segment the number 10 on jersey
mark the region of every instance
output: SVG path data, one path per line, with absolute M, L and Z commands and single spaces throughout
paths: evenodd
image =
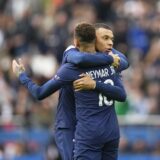
M 104 105 L 110 106 L 113 105 L 113 100 L 108 100 L 107 97 L 105 97 L 101 92 L 99 95 L 99 106 L 102 107 Z M 114 85 L 114 84 L 113 80 L 109 79 L 108 79 L 104 81 L 105 84 L 109 84 Z

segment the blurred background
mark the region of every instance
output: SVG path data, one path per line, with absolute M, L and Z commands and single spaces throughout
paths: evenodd
M 40 84 L 51 78 L 61 63 L 63 52 L 68 45 L 72 44 L 72 39 L 74 26 L 77 22 L 84 21 L 94 23 L 101 22 L 109 24 L 113 29 L 115 39 L 113 47 L 122 52 L 128 57 L 130 64 L 130 68 L 122 73 L 124 83 L 128 97 L 126 103 L 116 103 L 116 108 L 119 119 L 121 134 L 119 160 L 160 160 L 160 0 L 64 0 L 0 0 L 0 160 L 60 160 L 54 139 L 54 120 L 59 92 L 40 102 L 33 99 L 24 87 L 20 85 L 16 78 L 11 71 L 11 62 L 13 58 L 22 58 L 29 74 L 33 80 Z

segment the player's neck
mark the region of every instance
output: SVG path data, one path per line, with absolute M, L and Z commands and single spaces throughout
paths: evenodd
M 87 52 L 93 54 L 96 52 L 95 47 L 94 45 L 86 45 L 84 46 L 80 46 L 79 48 L 80 52 Z

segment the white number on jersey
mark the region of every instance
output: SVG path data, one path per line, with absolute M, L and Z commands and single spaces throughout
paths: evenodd
M 99 105 L 100 107 L 104 105 L 104 104 L 108 106 L 114 105 L 113 104 L 113 100 L 108 100 L 106 96 L 105 98 L 104 94 L 103 96 L 101 92 L 99 95 Z M 113 80 L 109 79 L 108 79 L 104 81 L 105 84 L 109 84 L 114 85 L 114 84 Z

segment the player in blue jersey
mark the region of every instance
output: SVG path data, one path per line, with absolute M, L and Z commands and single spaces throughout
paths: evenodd
M 56 135 L 55 133 L 57 145 L 62 156 L 63 158 L 65 154 L 65 160 L 70 160 L 72 155 L 73 145 L 72 141 L 73 137 L 74 129 L 75 122 L 74 120 L 75 116 L 74 111 L 74 104 L 73 93 L 72 88 L 68 86 L 69 87 L 63 88 L 60 92 L 59 104 L 58 107 L 59 109 L 57 113 L 57 118 L 55 119 L 60 119 L 64 122 L 67 118 L 68 125 L 65 125 L 65 127 L 56 128 Z M 83 67 L 87 67 L 101 65 L 109 65 L 113 64 L 113 57 L 109 56 L 105 54 L 97 54 L 93 55 L 81 53 L 73 46 L 71 47 L 70 47 L 64 52 L 63 63 L 69 62 Z M 96 49 L 102 52 L 106 52 L 107 50 L 107 54 L 112 49 L 112 52 L 120 57 L 120 63 L 118 67 L 115 69 L 120 72 L 128 68 L 129 65 L 127 59 L 123 54 L 116 50 L 111 47 L 113 47 L 113 33 L 110 27 L 104 24 L 98 23 L 100 24 L 95 24 L 97 40 L 96 38 Z M 92 81 L 89 77 L 85 77 L 79 80 L 78 80 L 74 83 L 77 90 L 82 89 L 92 89 L 93 85 Z M 63 101 L 61 100 L 68 96 L 69 101 Z M 66 110 L 65 106 L 69 106 L 71 110 Z M 56 124 L 60 124 L 62 123 L 58 123 Z M 63 138 L 63 142 L 62 144 L 62 140 Z M 63 148 L 67 148 L 67 150 L 65 149 Z M 61 117 L 66 117 L 64 118 Z
M 73 151 L 73 140 L 75 128 L 75 110 L 74 97 L 72 87 L 66 86 L 67 87 L 63 87 L 60 91 L 59 102 L 57 109 L 56 119 L 55 130 L 56 128 L 55 136 L 56 142 L 60 153 L 63 160 L 70 160 L 72 159 Z M 89 65 L 91 66 L 104 64 L 109 65 L 113 63 L 113 58 L 110 56 L 100 54 L 92 55 L 86 54 L 82 54 L 75 49 L 74 47 L 69 48 L 71 49 L 67 49 L 64 53 L 63 63 L 65 63 L 68 61 L 75 64 L 86 67 Z M 120 56 L 120 60 L 121 58 L 119 69 L 120 67 L 121 71 L 127 68 L 128 67 L 128 63 L 125 57 L 120 53 L 114 50 L 113 54 L 117 54 Z M 87 88 L 91 88 L 92 84 L 88 79 L 87 82 L 83 80 L 82 87 Z M 105 45 L 107 49 L 108 46 L 108 41 L 107 39 L 103 39 L 106 43 L 101 45 Z M 99 25 L 100 28 L 105 28 L 107 27 L 103 25 Z M 105 32 L 104 35 L 106 34 Z M 100 47 L 99 50 L 101 49 Z
M 91 105 L 91 108 L 90 112 L 92 112 L 93 107 L 92 105 L 94 104 L 101 106 L 103 105 L 112 106 L 110 109 L 103 110 L 104 115 L 99 112 L 98 111 L 97 118 L 95 112 L 93 114 L 89 113 L 89 110 L 86 109 L 87 111 L 83 114 L 80 116 L 84 119 L 78 121 L 76 130 L 75 139 L 75 159 L 97 159 L 95 160 L 102 159 L 117 159 L 117 154 L 119 139 L 119 129 L 116 115 L 115 113 L 113 101 L 109 101 L 109 103 L 105 98 L 103 99 L 100 94 L 99 97 L 99 104 L 96 104 L 96 102 Z M 94 72 L 91 71 L 86 73 L 90 74 L 92 77 L 96 78 L 96 70 L 94 74 Z M 112 40 L 108 40 L 109 47 L 113 48 L 112 47 L 113 43 L 112 44 Z M 88 115 L 92 115 L 90 123 L 88 123 L 89 116 L 84 115 L 88 113 Z M 85 110 L 85 106 L 86 105 L 81 104 L 83 107 L 80 106 L 79 108 Z M 108 79 L 104 81 L 112 83 L 112 79 Z M 109 37 L 113 37 L 110 33 Z M 99 134 L 100 131 L 103 134 Z M 97 125 L 96 124 L 96 120 L 97 122 L 98 120 Z M 87 128 L 91 125 L 89 129 Z M 86 116 L 86 119 L 83 118 Z M 95 118 L 95 121 L 92 120 Z M 102 128 L 100 127 L 98 126 L 102 126 Z M 79 32 L 81 33 L 80 29 Z M 95 136 L 91 135 L 94 134 Z M 83 42 L 82 45 L 83 47 Z M 98 131 L 95 130 L 97 129 Z
M 60 90 L 58 107 L 57 108 L 56 118 L 55 125 L 55 138 L 58 149 L 63 160 L 71 160 L 73 156 L 73 147 L 74 143 L 73 143 L 75 128 L 76 123 L 75 114 L 75 105 L 73 87 L 71 86 L 66 86 L 61 89 Z M 117 58 L 112 58 L 112 56 L 100 54 L 101 53 L 92 55 L 85 53 L 80 53 L 74 46 L 70 46 L 64 53 L 63 61 L 62 64 L 64 64 L 68 62 L 75 64 L 82 67 L 88 67 L 93 66 L 104 65 L 105 63 L 106 66 L 113 63 L 114 61 L 115 65 L 118 61 Z M 91 81 L 90 81 L 89 86 L 93 86 Z
M 110 27 L 104 24 L 98 23 L 100 24 L 95 24 L 96 32 L 96 38 L 97 36 L 96 43 L 96 49 L 103 52 L 112 50 L 113 51 L 115 52 L 115 49 L 111 48 L 113 47 L 113 33 Z M 115 158 L 118 153 L 118 147 L 116 152 L 116 148 L 112 147 L 113 144 L 118 144 L 119 138 L 114 138 L 111 136 L 108 140 L 108 145 L 106 145 L 106 149 L 103 153 L 103 159 L 117 159 Z M 74 84 L 74 88 L 78 91 L 84 89 L 89 89 L 93 87 L 88 84 L 90 84 L 92 80 L 87 76 L 86 78 L 86 76 L 80 79 L 75 81 Z M 124 66 L 129 66 L 127 60 L 125 56 L 117 51 L 116 50 L 117 54 L 121 57 L 121 65 L 116 69 L 119 73 L 120 72 L 122 71 Z M 113 124 L 111 128 L 113 129 L 117 132 L 117 136 L 119 131 L 118 123 L 116 123 L 115 127 Z M 113 151 L 114 148 L 114 152 L 115 153 L 109 154 L 108 153 Z M 114 117 L 116 118 L 116 114 Z
M 74 104 L 73 93 L 72 88 L 68 86 L 62 89 L 61 88 L 58 107 L 57 116 L 56 121 L 59 123 L 56 123 L 56 128 L 55 137 L 60 153 L 65 160 L 70 160 L 72 155 L 73 145 L 72 141 L 73 137 L 75 122 Z M 116 65 L 116 58 L 105 54 L 98 54 L 92 55 L 85 53 L 85 54 L 80 53 L 74 46 L 70 46 L 64 53 L 63 59 L 63 63 L 69 62 L 84 67 L 96 66 L 105 64 L 106 66 L 109 65 L 113 64 L 113 61 Z M 128 62 L 126 57 L 121 53 L 116 50 L 111 47 L 113 47 L 113 34 L 111 30 L 107 25 L 101 24 L 96 24 L 95 27 L 96 27 L 97 41 L 97 50 L 108 53 L 111 49 L 112 48 L 112 52 L 120 57 L 120 63 L 117 68 L 119 72 L 127 68 L 128 68 Z M 92 81 L 88 78 L 84 79 L 83 79 L 78 83 L 81 83 L 81 86 L 77 85 L 82 88 L 89 89 L 93 88 L 92 87 Z M 66 96 L 70 100 L 66 100 L 66 102 L 65 102 L 60 99 L 65 99 Z M 71 108 L 68 110 L 66 110 L 65 106 L 69 106 Z M 105 32 L 102 34 L 101 30 Z M 62 124 L 61 122 L 63 122 L 63 126 Z M 62 140 L 63 138 L 63 142 L 62 144 Z M 67 150 L 65 149 L 63 148 L 67 148 Z M 66 120 L 67 124 L 65 122 Z
M 115 83 L 115 85 L 120 85 L 120 87 L 119 88 L 114 86 L 108 85 L 102 84 L 104 83 L 98 82 L 96 84 L 96 89 L 101 91 L 110 98 L 116 99 L 121 101 L 125 99 L 125 93 L 123 87 L 122 87 L 120 82 L 115 77 L 115 72 L 113 68 L 109 67 L 105 67 L 90 69 L 81 69 L 77 71 L 77 67 L 67 64 L 65 65 L 67 66 L 63 66 L 58 73 L 54 80 L 53 79 L 48 82 L 41 87 L 38 86 L 33 83 L 25 74 L 21 74 L 20 77 L 21 82 L 26 86 L 27 86 L 30 91 L 36 98 L 41 99 L 42 99 L 48 96 L 56 90 L 63 85 L 68 84 L 74 80 L 78 78 L 78 75 L 84 72 L 88 73 L 89 74 L 94 78 L 98 80 L 102 80 L 102 81 L 107 78 L 107 82 L 111 83 L 111 84 Z M 103 105 L 113 105 L 113 101 L 107 101 L 107 99 L 100 94 L 96 92 L 91 93 L 93 92 L 87 91 L 89 92 L 81 93 L 75 93 L 76 97 L 76 102 L 77 106 L 82 105 L 91 106 L 93 105 L 93 115 L 95 111 L 101 112 L 103 116 L 106 109 L 107 108 L 103 108 Z M 81 152 L 84 144 L 78 144 L 79 142 L 81 143 L 81 138 L 85 140 L 85 135 L 84 137 L 79 136 L 79 130 L 83 136 L 85 134 L 80 130 L 86 128 L 83 123 L 82 128 L 79 122 L 77 125 L 80 129 L 75 132 L 78 133 L 76 137 L 76 152 L 75 157 L 79 159 L 78 155 L 79 153 L 81 157 L 83 155 L 79 152 Z M 13 68 L 17 74 L 19 71 L 23 71 L 23 66 L 19 66 L 14 60 L 13 65 L 14 63 Z M 116 135 L 112 129 L 109 130 L 111 131 L 107 131 L 106 138 L 104 135 L 105 140 L 112 132 L 112 137 L 117 139 Z M 102 156 L 102 152 L 98 153 L 99 149 L 98 150 L 97 155 L 93 154 L 93 151 L 89 151 L 91 152 L 90 156 L 99 156 L 97 157 Z M 77 118 L 80 123 L 81 121 L 82 116 L 83 117 L 79 111 L 77 112 L 79 116 Z M 89 49 L 92 53 L 94 51 L 93 44 L 92 45 L 92 47 L 87 50 L 85 46 L 85 51 L 89 51 Z M 98 103 L 102 107 L 101 108 L 101 109 L 94 108 L 94 104 L 96 107 Z M 83 94 L 89 98 L 85 100 Z M 96 122 L 96 120 L 94 116 L 92 118 L 92 120 Z M 94 130 L 94 126 L 90 123 L 92 129 Z M 92 112 L 91 108 L 87 108 Z M 92 142 L 89 140 L 88 142 L 86 141 L 88 143 Z M 113 123 L 115 122 L 111 120 L 112 124 Z M 82 52 L 84 48 L 81 48 Z M 88 99 L 89 101 L 91 104 L 88 103 Z M 109 118 L 107 121 L 110 122 Z M 79 139 L 78 138 L 80 137 L 80 141 L 78 141 Z M 113 79 L 108 79 L 108 78 L 112 78 Z M 86 119 L 89 120 L 89 117 Z M 83 32 L 83 28 L 81 28 L 82 30 Z M 99 102 L 98 102 L 98 98 L 99 98 Z M 94 145 L 94 141 L 92 141 Z M 115 117 L 114 120 L 116 121 Z M 104 146 L 103 149 L 105 150 Z M 77 47 L 79 47 L 78 44 Z M 111 108 L 113 107 L 108 107 Z M 78 145 L 78 150 L 77 148 Z

